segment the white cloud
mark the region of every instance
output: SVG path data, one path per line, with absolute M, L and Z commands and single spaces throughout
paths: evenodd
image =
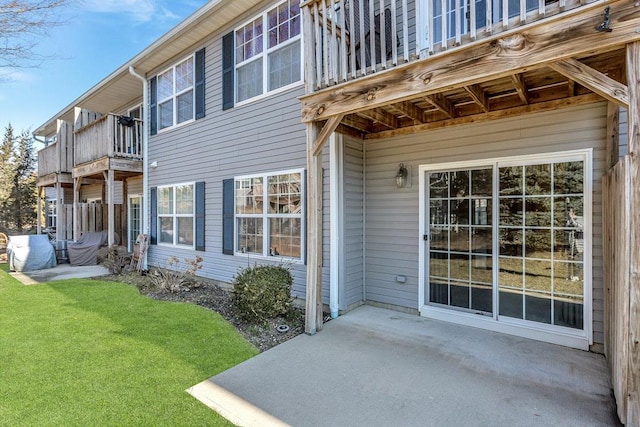
M 152 0 L 84 0 L 84 6 L 85 10 L 97 13 L 123 14 L 131 16 L 132 19 L 138 22 L 147 22 L 158 17 L 156 15 L 157 8 L 156 6 L 157 2 Z

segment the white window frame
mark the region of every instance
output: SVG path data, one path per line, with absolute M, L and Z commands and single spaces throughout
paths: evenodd
M 299 34 L 268 49 L 268 14 L 269 12 L 287 2 L 287 0 L 279 2 L 279 3 L 246 21 L 241 25 L 234 29 L 233 35 L 234 39 L 234 50 L 233 54 L 234 62 L 234 104 L 238 106 L 258 100 L 270 95 L 285 91 L 293 87 L 301 85 L 304 80 L 304 48 L 302 34 L 303 30 L 302 17 L 302 8 L 300 8 L 300 29 Z M 287 85 L 271 90 L 268 89 L 268 62 L 269 54 L 286 47 L 299 41 L 300 45 L 300 79 Z M 237 47 L 235 43 L 237 32 L 250 23 L 258 19 L 262 18 L 262 52 L 250 58 L 239 63 L 236 63 L 236 51 Z M 262 58 L 262 93 L 241 101 L 238 100 L 238 69 Z M 303 0 L 300 0 L 299 4 L 303 4 Z
M 128 238 L 127 247 L 129 251 L 133 251 L 133 247 L 135 240 L 135 236 L 132 240 L 131 237 L 130 232 L 133 226 L 132 224 L 133 220 L 131 210 L 133 205 L 132 200 L 136 198 L 140 198 L 140 229 L 138 234 L 143 232 L 142 227 L 142 211 L 144 208 L 144 201 L 143 197 L 141 193 L 137 193 L 128 195 L 127 214 L 127 234 L 126 232 Z
M 592 275 L 593 255 L 593 149 L 584 149 L 531 155 L 513 156 L 479 160 L 421 165 L 419 169 L 419 238 L 418 242 L 419 254 L 419 283 L 418 308 L 422 316 L 538 340 L 588 350 L 593 341 L 593 279 Z M 429 305 L 425 300 L 426 279 L 428 275 L 428 268 L 426 259 L 427 245 L 422 236 L 429 234 L 429 221 L 426 215 L 427 184 L 425 180 L 426 172 L 464 168 L 491 166 L 496 170 L 503 166 L 518 166 L 572 160 L 584 161 L 584 248 L 583 329 L 576 329 L 511 318 L 498 315 L 498 307 L 494 298 L 494 313 L 492 317 L 478 315 L 474 313 L 461 311 Z M 498 282 L 498 254 L 497 250 L 498 228 L 494 226 L 493 237 L 494 246 L 493 255 L 494 292 Z M 499 203 L 493 203 L 493 218 L 499 218 Z M 499 188 L 494 188 L 494 197 L 497 193 Z
M 156 116 L 158 133 L 159 133 L 182 126 L 195 121 L 195 109 L 196 107 L 195 92 L 196 77 L 195 52 L 177 62 L 157 74 L 157 90 L 158 92 L 156 102 Z M 191 59 L 192 65 L 192 85 L 177 92 L 176 91 L 176 67 Z M 192 111 L 191 118 L 179 123 L 177 123 L 178 116 L 177 100 L 180 95 L 188 92 L 190 89 L 192 92 Z M 160 99 L 159 94 L 160 76 L 170 71 L 172 71 L 173 80 L 172 81 L 172 95 L 164 98 Z M 170 100 L 173 102 L 172 120 L 172 124 L 169 126 L 162 127 L 161 110 L 161 104 L 165 103 Z
M 248 255 L 254 258 L 277 259 L 284 259 L 296 263 L 303 263 L 305 258 L 306 238 L 306 190 L 305 169 L 292 169 L 287 170 L 268 172 L 234 177 L 234 255 L 247 257 Z M 301 179 L 301 209 L 300 213 L 292 214 L 274 214 L 268 212 L 268 203 L 264 202 L 268 200 L 268 178 L 273 176 L 282 175 L 294 174 L 299 172 Z M 272 218 L 287 218 L 300 218 L 300 257 L 290 257 L 282 255 L 270 255 L 270 231 L 269 220 Z M 242 180 L 253 178 L 262 178 L 263 213 L 259 214 L 238 214 L 236 203 L 236 182 Z M 246 253 L 238 250 L 238 218 L 262 218 L 263 242 L 262 253 Z
M 47 228 L 53 228 L 53 229 L 57 228 L 57 215 L 58 207 L 57 198 L 46 198 L 46 222 Z
M 188 249 L 195 249 L 196 235 L 195 213 L 196 205 L 196 199 L 195 182 L 186 182 L 184 183 L 180 183 L 168 185 L 158 186 L 157 189 L 158 194 L 156 202 L 157 232 L 157 244 L 160 246 L 166 246 L 183 248 Z M 191 214 L 184 213 L 178 214 L 177 209 L 176 187 L 191 186 L 193 197 L 192 204 L 193 209 Z M 191 245 L 179 244 L 178 239 L 177 226 L 178 218 L 192 218 L 192 229 L 193 241 Z M 172 189 L 173 194 L 172 205 L 172 213 L 168 214 L 160 213 L 159 205 L 160 201 L 160 191 L 168 188 Z M 161 242 L 162 228 L 161 218 L 166 218 L 169 217 L 173 218 L 173 243 Z

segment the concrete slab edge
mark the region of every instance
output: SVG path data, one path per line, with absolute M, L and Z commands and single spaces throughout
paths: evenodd
M 239 426 L 246 427 L 270 426 L 277 427 L 287 427 L 289 425 L 261 409 L 248 402 L 214 383 L 210 380 L 206 380 L 189 388 L 186 392 L 231 422 Z

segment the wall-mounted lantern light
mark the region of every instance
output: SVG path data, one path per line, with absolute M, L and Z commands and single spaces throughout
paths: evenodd
M 396 176 L 396 184 L 398 188 L 403 188 L 407 186 L 409 173 L 407 167 L 405 167 L 404 163 L 400 163 L 398 169 Z

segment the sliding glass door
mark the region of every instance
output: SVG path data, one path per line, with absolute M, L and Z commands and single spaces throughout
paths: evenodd
M 581 331 L 585 329 L 585 300 L 590 287 L 588 234 L 590 230 L 588 167 L 590 160 L 587 152 L 554 157 L 544 156 L 501 159 L 483 164 L 454 164 L 423 167 L 423 211 L 425 249 L 423 264 L 423 301 L 426 308 L 478 315 L 485 319 L 520 324 L 551 325 L 551 330 L 568 328 Z

